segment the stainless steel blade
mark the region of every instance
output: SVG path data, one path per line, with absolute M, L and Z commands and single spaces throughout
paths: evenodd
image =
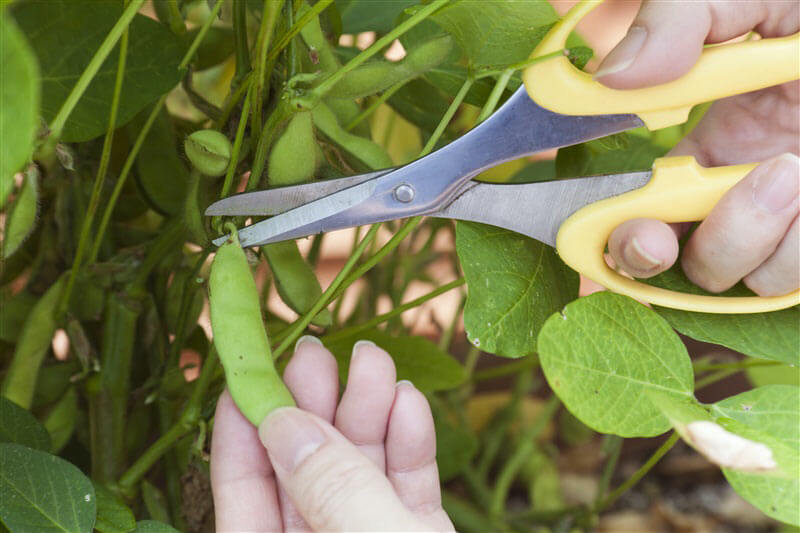
M 205 211 L 205 216 L 267 216 L 276 215 L 353 186 L 388 173 L 395 169 L 386 169 L 378 171 L 352 176 L 309 183 L 233 195 L 213 203 Z
M 428 215 L 430 216 L 479 222 L 507 229 L 531 237 L 555 247 L 556 236 L 562 223 L 577 210 L 591 203 L 642 187 L 650 180 L 651 171 L 608 175 L 529 184 L 490 184 L 477 182 L 442 210 Z

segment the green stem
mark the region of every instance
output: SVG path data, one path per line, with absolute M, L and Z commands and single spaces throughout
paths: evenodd
M 230 92 L 221 111 L 219 119 L 215 122 L 214 129 L 221 130 L 226 124 L 233 110 L 238 104 L 241 99 L 249 92 L 252 84 L 252 73 L 247 75 L 233 93 Z
M 493 113 L 511 77 L 515 71 L 514 69 L 506 69 L 501 75 L 492 90 L 476 121 L 477 123 L 481 123 Z
M 424 156 L 431 152 L 442 135 L 454 115 L 466 96 L 471 86 L 475 81 L 471 78 L 467 78 L 453 100 L 420 154 L 420 157 Z
M 235 49 L 235 58 L 236 64 L 234 84 L 236 85 L 251 71 L 251 67 L 247 31 L 247 0 L 233 0 L 233 25 Z
M 777 366 L 782 364 L 782 362 L 753 359 L 746 360 L 728 363 L 720 363 L 716 364 L 701 362 L 695 362 L 693 366 L 695 373 L 718 370 L 737 369 L 744 369 L 753 367 L 770 366 Z
M 354 335 L 371 328 L 395 317 L 410 309 L 417 307 L 430 300 L 452 289 L 463 285 L 465 282 L 464 278 L 459 278 L 436 289 L 420 297 L 398 306 L 388 312 L 373 318 L 361 324 L 340 330 L 322 338 L 326 342 L 333 342 L 339 339 Z
M 184 233 L 180 219 L 174 221 L 169 221 L 150 247 L 142 262 L 136 270 L 136 274 L 129 287 L 131 291 L 142 290 L 152 270 L 164 259 L 167 254 L 175 249 L 182 242 Z
M 319 0 L 316 4 L 299 19 L 294 24 L 287 33 L 281 36 L 270 50 L 267 59 L 268 62 L 273 61 L 278 55 L 301 30 L 314 18 L 330 5 L 335 0 Z
M 533 58 L 529 58 L 523 61 L 510 64 L 499 69 L 494 68 L 482 69 L 475 73 L 475 79 L 479 79 L 501 75 L 510 70 L 515 71 L 523 69 L 540 62 L 558 57 L 561 57 L 568 54 L 569 50 L 565 48 L 557 51 Z
M 316 87 L 312 91 L 313 95 L 319 99 L 323 98 L 344 76 L 365 62 L 374 55 L 390 44 L 396 39 L 415 26 L 420 23 L 440 8 L 447 4 L 451 0 L 435 0 L 424 7 L 404 22 L 379 39 L 368 48 L 360 53 L 341 68 L 333 73 Z
M 126 25 L 120 41 L 120 53 L 107 129 L 102 150 L 98 169 L 87 210 L 83 220 L 77 248 L 68 280 L 56 310 L 56 317 L 60 317 L 65 312 L 78 274 L 81 268 L 84 254 L 89 243 L 89 235 L 98 207 L 106 176 L 109 163 L 121 93 L 126 65 L 128 46 L 128 31 Z
M 351 254 L 347 261 L 330 285 L 307 313 L 298 321 L 293 324 L 288 335 L 273 352 L 273 359 L 279 358 L 286 349 L 293 344 L 315 316 L 330 302 L 350 271 L 372 241 L 375 237 L 380 227 L 380 224 L 374 224 L 359 244 L 355 251 Z
M 606 452 L 607 458 L 597 487 L 594 505 L 595 508 L 599 506 L 607 492 L 620 455 L 623 441 L 621 437 L 614 435 L 606 435 L 603 447 Z
M 516 448 L 501 470 L 496 480 L 490 507 L 490 517 L 499 518 L 503 516 L 508 493 L 520 469 L 535 450 L 536 444 L 536 439 L 541 433 L 554 414 L 560 403 L 558 397 L 553 395 L 547 402 L 540 413 L 536 417 L 533 422 L 519 437 L 518 443 Z
M 167 6 L 168 20 L 171 31 L 175 34 L 180 36 L 186 34 L 186 27 L 178 6 L 178 0 L 167 0 Z
M 618 487 L 598 505 L 593 506 L 593 512 L 598 513 L 612 504 L 624 493 L 640 481 L 677 442 L 680 439 L 678 433 L 673 431 L 669 438 L 661 445 L 635 473 Z
M 696 381 L 695 384 L 695 390 L 699 390 L 707 386 L 722 380 L 741 371 L 741 368 L 732 368 L 720 370 L 705 377 Z
M 252 128 L 255 133 L 261 131 L 262 106 L 265 96 L 265 81 L 267 73 L 267 50 L 273 34 L 275 25 L 278 19 L 278 15 L 282 10 L 285 0 L 264 0 L 262 15 L 262 19 L 256 43 L 257 53 L 257 61 L 255 69 L 254 88 L 255 98 L 253 102 L 252 124 Z
M 539 363 L 537 355 L 531 355 L 520 359 L 512 363 L 506 364 L 483 370 L 477 371 L 472 375 L 472 380 L 478 382 L 492 380 L 511 375 L 536 367 Z
M 253 164 L 245 190 L 248 192 L 255 190 L 259 185 L 268 157 L 269 149 L 271 146 L 273 138 L 280 124 L 291 115 L 291 111 L 288 105 L 281 101 L 269 116 L 259 136 L 257 145 L 253 160 Z
M 165 104 L 168 95 L 166 94 L 160 97 L 144 124 L 127 157 L 105 209 L 100 225 L 96 234 L 92 250 L 89 257 L 89 263 L 95 262 L 97 258 L 103 237 L 110 221 L 111 215 L 141 148 L 156 118 Z M 188 65 L 197 49 L 208 32 L 226 0 L 219 0 L 214 7 L 180 64 L 179 68 L 184 68 Z
M 410 80 L 406 79 L 397 83 L 385 91 L 377 98 L 362 112 L 354 118 L 351 122 L 346 125 L 344 129 L 348 131 L 352 130 L 354 128 L 373 113 L 399 90 Z
M 247 124 L 247 119 L 249 112 L 253 92 L 251 84 L 247 84 L 249 88 L 245 97 L 239 122 L 234 140 L 231 157 L 231 161 L 227 170 L 219 198 L 226 198 L 230 193 L 231 188 L 233 184 L 233 179 L 237 167 L 246 128 Z
M 190 431 L 196 424 L 199 419 L 203 400 L 206 392 L 214 376 L 218 361 L 216 350 L 213 345 L 203 366 L 188 403 L 178 421 L 167 431 L 160 436 L 134 463 L 120 478 L 119 485 L 123 492 L 133 488 L 158 460 L 173 447 L 176 442 Z
M 144 2 L 144 0 L 131 0 L 121 16 L 117 21 L 81 75 L 49 126 L 51 138 L 57 141 L 60 137 L 66 121 L 104 62 L 113 49 Z

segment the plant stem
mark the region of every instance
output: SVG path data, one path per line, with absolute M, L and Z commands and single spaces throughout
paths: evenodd
M 259 135 L 256 150 L 253 159 L 253 164 L 245 190 L 248 192 L 255 190 L 259 184 L 265 167 L 272 140 L 279 125 L 293 113 L 288 105 L 281 101 L 271 113 Z
M 234 83 L 236 85 L 251 71 L 251 67 L 247 33 L 247 0 L 233 0 L 233 25 L 235 48 L 235 59 L 236 63 Z M 210 19 L 214 19 L 213 15 Z
M 215 122 L 214 129 L 221 130 L 227 122 L 233 110 L 246 93 L 250 91 L 250 87 L 252 84 L 252 73 L 249 73 L 242 81 L 232 94 L 230 92 L 222 108 L 219 119 Z
M 502 73 L 497 82 L 493 88 L 476 121 L 476 123 L 481 123 L 493 113 L 511 77 L 516 70 L 509 68 Z
M 554 414 L 560 403 L 559 398 L 553 394 L 529 427 L 520 434 L 516 448 L 501 470 L 496 480 L 490 507 L 490 517 L 499 518 L 503 516 L 508 492 L 521 467 L 534 451 L 536 446 L 536 439 L 541 433 Z
M 540 62 L 558 57 L 564 56 L 569 53 L 569 50 L 565 48 L 554 52 L 533 58 L 529 58 L 523 61 L 511 64 L 508 65 L 499 69 L 482 69 L 475 73 L 475 79 L 480 79 L 493 76 L 501 75 L 509 70 L 515 71 L 523 69 Z
M 107 172 L 116 125 L 116 121 L 126 65 L 128 46 L 128 29 L 125 25 L 122 35 L 120 45 L 120 53 L 109 117 L 109 121 L 104 141 L 97 173 L 86 213 L 83 220 L 77 248 L 66 287 L 62 293 L 55 313 L 55 317 L 61 317 L 66 310 L 77 276 L 80 271 L 84 254 L 89 243 L 89 235 L 99 203 Z
M 693 366 L 695 373 L 717 370 L 734 369 L 744 369 L 752 367 L 771 366 L 777 366 L 782 364 L 781 362 L 764 360 L 750 359 L 746 360 L 728 363 L 719 363 L 717 364 L 701 362 L 695 362 Z
M 265 96 L 265 82 L 268 61 L 267 56 L 267 52 L 278 16 L 283 7 L 285 0 L 264 0 L 262 19 L 256 43 L 257 55 L 257 60 L 255 69 L 254 88 L 254 95 L 252 119 L 252 128 L 253 132 L 261 132 L 261 127 L 262 107 Z
M 510 375 L 536 367 L 539 363 L 537 355 L 530 355 L 511 363 L 502 365 L 475 372 L 472 376 L 472 381 L 477 382 L 486 381 L 503 377 Z
M 350 131 L 373 113 L 384 103 L 407 83 L 410 80 L 402 80 L 386 90 L 377 98 L 363 111 L 358 115 L 349 123 L 345 126 L 345 130 Z
M 464 284 L 465 282 L 464 278 L 460 278 L 439 287 L 420 297 L 394 308 L 390 311 L 358 325 L 340 330 L 322 338 L 326 342 L 333 342 L 339 339 L 354 335 L 393 318 L 408 310 L 419 306 L 427 301 Z
M 242 144 L 247 124 L 247 118 L 249 113 L 253 92 L 251 84 L 247 84 L 248 88 L 242 108 L 240 119 L 235 137 L 231 156 L 231 160 L 224 179 L 223 186 L 220 193 L 219 199 L 227 197 L 230 193 L 233 182 L 233 178 L 237 167 Z M 215 216 L 215 220 L 219 218 Z
M 420 153 L 420 157 L 424 156 L 431 152 L 442 135 L 454 115 L 466 96 L 471 86 L 474 82 L 474 79 L 470 77 L 465 80 L 458 92 L 426 144 Z
M 138 135 L 127 157 L 105 209 L 100 225 L 96 234 L 92 250 L 89 257 L 89 263 L 95 262 L 97 258 L 103 237 L 110 221 L 111 215 L 141 148 L 155 120 L 166 102 L 167 94 L 159 98 Z M 219 0 L 216 4 L 178 67 L 185 68 L 191 60 L 199 45 L 206 35 L 226 0 Z
M 273 359 L 279 358 L 286 349 L 293 344 L 315 316 L 333 299 L 334 295 L 345 280 L 348 274 L 365 250 L 375 237 L 381 224 L 374 224 L 359 244 L 357 248 L 347 261 L 336 277 L 310 310 L 298 321 L 291 326 L 291 330 L 288 335 L 273 352 Z
M 368 48 L 360 53 L 341 68 L 334 72 L 321 83 L 311 91 L 316 97 L 320 99 L 326 95 L 344 76 L 365 62 L 371 57 L 393 42 L 397 38 L 424 20 L 433 13 L 446 4 L 451 0 L 435 0 L 425 6 L 407 20 L 379 39 Z
M 741 368 L 731 368 L 727 369 L 723 369 L 704 377 L 705 378 L 700 379 L 695 382 L 695 390 L 701 389 L 707 386 L 722 380 L 741 371 Z
M 168 20 L 171 31 L 175 34 L 180 36 L 186 34 L 186 27 L 179 9 L 177 0 L 167 0 L 167 10 L 169 19 Z
M 299 19 L 294 24 L 287 33 L 281 36 L 270 50 L 267 59 L 268 62 L 276 59 L 278 55 L 297 34 L 314 18 L 327 8 L 335 0 L 319 0 L 316 4 Z
M 620 455 L 623 441 L 621 437 L 614 435 L 606 435 L 603 447 L 606 451 L 607 459 L 602 472 L 597 488 L 594 505 L 595 508 L 600 505 L 608 489 Z
M 56 141 L 60 138 L 66 121 L 104 62 L 113 49 L 144 2 L 144 0 L 131 0 L 128 5 L 90 61 L 49 126 L 51 138 Z
M 669 438 L 663 443 L 634 474 L 613 491 L 601 502 L 593 507 L 593 512 L 598 513 L 612 504 L 624 493 L 632 487 L 654 467 L 658 462 L 676 443 L 679 439 L 678 433 L 673 431 Z

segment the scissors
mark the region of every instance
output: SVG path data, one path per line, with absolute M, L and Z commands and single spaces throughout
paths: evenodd
M 401 167 L 338 179 L 234 195 L 210 205 L 205 215 L 273 215 L 238 231 L 242 246 L 257 246 L 339 229 L 422 215 L 480 222 L 518 232 L 555 247 L 563 261 L 572 268 L 613 291 L 664 307 L 711 313 L 755 313 L 786 308 L 800 303 L 800 290 L 777 297 L 724 297 L 682 293 L 648 285 L 622 276 L 605 263 L 604 252 L 609 235 L 618 224 L 636 217 L 658 218 L 666 222 L 702 221 L 722 195 L 754 168 L 755 164 L 701 168 L 692 157 L 657 158 L 651 171 L 607 175 L 525 184 L 495 184 L 476 182 L 471 178 L 498 164 L 549 149 L 568 146 L 645 125 L 651 130 L 685 122 L 693 105 L 790 81 L 800 77 L 800 33 L 788 37 L 748 41 L 706 48 L 694 68 L 679 80 L 654 87 L 624 91 L 607 88 L 573 66 L 565 56 L 533 64 L 522 73 L 524 84 L 494 114 L 459 139 L 426 156 Z M 572 28 L 599 2 L 585 1 L 574 6 L 549 32 L 532 53 L 532 58 L 563 50 Z M 220 246 L 227 238 L 221 237 L 213 242 Z

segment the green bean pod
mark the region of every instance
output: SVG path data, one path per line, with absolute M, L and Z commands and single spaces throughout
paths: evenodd
M 321 102 L 312 110 L 314 125 L 329 138 L 345 150 L 357 158 L 368 167 L 375 170 L 393 166 L 393 162 L 386 151 L 380 146 L 369 139 L 355 135 L 343 129 L 330 109 L 325 103 Z
M 262 319 L 257 288 L 244 252 L 238 241 L 238 237 L 233 232 L 233 237 L 217 251 L 209 276 L 209 293 L 211 321 L 215 344 L 224 369 L 229 390 L 236 404 L 247 419 L 257 426 L 275 408 L 295 405 L 291 394 L 281 380 L 274 366 L 270 347 Z
M 311 267 L 301 255 L 296 243 L 292 240 L 266 245 L 261 248 L 268 261 L 279 294 L 282 300 L 297 313 L 302 315 L 310 310 L 323 293 L 318 280 Z M 324 309 L 312 320 L 313 324 L 321 326 L 330 326 L 332 322 L 332 317 L 329 309 Z
M 271 186 L 283 186 L 297 184 L 313 180 L 317 166 L 317 153 L 311 112 L 301 112 L 294 115 L 283 133 L 274 145 L 270 154 L 268 165 L 268 181 Z
M 410 80 L 419 76 L 443 62 L 452 51 L 453 45 L 451 36 L 441 36 L 432 39 L 409 51 L 405 58 L 398 62 L 393 62 L 382 60 L 367 62 L 347 74 L 327 95 L 331 98 L 359 98 L 380 92 L 402 81 Z

